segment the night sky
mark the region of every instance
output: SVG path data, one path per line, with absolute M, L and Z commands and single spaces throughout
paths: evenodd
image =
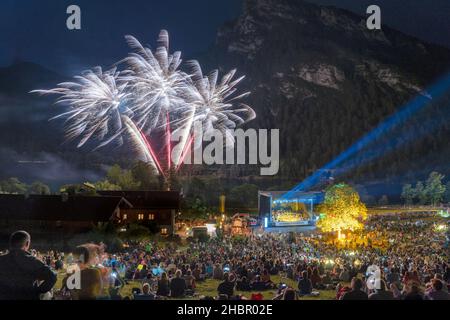
M 239 15 L 242 7 L 242 0 L 213 1 L 209 0 L 170 0 L 163 1 L 145 0 L 0 0 L 0 66 L 9 65 L 15 58 L 35 62 L 64 74 L 74 74 L 83 69 L 97 65 L 109 66 L 127 54 L 128 48 L 123 38 L 125 34 L 132 34 L 146 44 L 153 44 L 160 29 L 165 28 L 169 30 L 173 47 L 183 51 L 185 59 L 205 50 L 213 44 L 218 27 Z M 440 43 L 450 47 L 450 0 L 445 0 L 309 0 L 310 2 L 333 5 L 349 9 L 363 16 L 368 4 L 379 4 L 382 8 L 383 22 L 395 28 L 430 42 Z M 71 4 L 78 4 L 82 10 L 82 31 L 69 31 L 66 27 L 66 8 Z

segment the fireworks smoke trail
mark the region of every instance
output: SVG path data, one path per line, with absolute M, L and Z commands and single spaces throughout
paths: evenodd
M 171 138 L 170 119 L 169 115 L 167 113 L 166 119 L 167 123 L 166 124 L 166 140 L 167 158 L 167 166 L 168 170 L 170 170 L 172 165 L 171 160 Z
M 145 137 L 139 130 L 136 126 L 132 120 L 127 117 L 124 118 L 124 123 L 126 127 L 131 138 L 131 140 L 135 148 L 141 157 L 141 160 L 151 165 L 157 172 L 161 171 L 159 165 L 157 165 L 155 161 L 156 157 L 154 155 L 153 151 L 147 144 Z
M 181 52 L 177 51 L 173 54 L 169 54 L 169 35 L 166 30 L 162 30 L 159 35 L 158 42 L 158 47 L 154 53 L 149 48 L 145 48 L 134 36 L 126 36 L 127 43 L 135 52 L 129 54 L 129 56 L 121 61 L 129 68 L 126 78 L 129 80 L 131 89 L 134 93 L 132 110 L 137 115 L 133 118 L 140 130 L 150 136 L 152 131 L 164 131 L 167 138 L 160 141 L 166 144 L 166 149 L 171 149 L 169 132 L 172 128 L 176 132 L 182 132 L 180 143 L 185 144 L 188 138 L 193 119 L 193 106 L 186 102 L 184 98 L 194 89 L 187 74 L 179 70 L 181 63 Z M 178 166 L 181 154 L 176 153 L 174 157 L 174 165 Z M 169 150 L 167 154 L 169 162 L 172 161 Z M 168 171 L 171 166 L 170 162 L 167 166 Z
M 185 159 L 187 155 L 191 150 L 191 146 L 193 145 L 194 136 L 192 135 L 189 139 L 187 143 L 184 146 L 184 150 L 181 152 L 181 156 L 178 164 L 176 167 L 176 173 L 180 168 L 182 164 L 183 164 Z

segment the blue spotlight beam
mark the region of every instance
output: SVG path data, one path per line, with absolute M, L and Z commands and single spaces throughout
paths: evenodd
M 411 117 L 415 113 L 423 108 L 433 99 L 438 99 L 450 89 L 450 74 L 448 74 L 427 89 L 422 93 L 402 107 L 398 112 L 390 116 L 382 123 L 351 146 L 315 173 L 307 178 L 302 182 L 286 193 L 282 198 L 290 198 L 294 196 L 296 192 L 305 191 L 317 184 L 325 172 L 334 169 L 350 157 L 384 134 L 388 132 Z
M 372 161 L 387 155 L 403 147 L 407 146 L 410 142 L 415 141 L 426 135 L 432 134 L 442 126 L 447 117 L 443 118 L 429 120 L 421 124 L 421 127 L 426 129 L 419 132 L 412 128 L 407 133 L 402 133 L 386 141 L 382 141 L 381 145 L 375 148 L 364 148 L 365 152 L 356 154 L 343 162 L 338 170 L 339 174 L 344 174 L 356 167 L 364 165 Z M 335 172 L 334 176 L 336 176 Z

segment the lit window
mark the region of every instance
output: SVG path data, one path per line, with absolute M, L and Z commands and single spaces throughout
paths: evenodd
M 148 219 L 150 220 L 154 220 L 155 219 L 155 215 L 153 214 L 149 214 Z
M 144 218 L 144 214 L 138 214 L 138 220 L 143 220 Z
M 169 233 L 168 232 L 167 228 L 162 228 L 161 230 L 161 234 L 165 235 L 165 234 Z
M 123 216 L 123 220 L 127 220 L 127 214 L 123 214 L 122 218 Z

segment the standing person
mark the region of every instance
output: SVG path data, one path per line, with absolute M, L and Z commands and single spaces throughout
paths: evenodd
M 56 273 L 42 262 L 34 257 L 28 252 L 31 242 L 31 236 L 25 231 L 17 231 L 10 235 L 9 244 L 9 251 L 7 254 L 0 256 L 0 300 L 38 300 L 40 295 L 50 291 L 56 283 L 57 279 Z

